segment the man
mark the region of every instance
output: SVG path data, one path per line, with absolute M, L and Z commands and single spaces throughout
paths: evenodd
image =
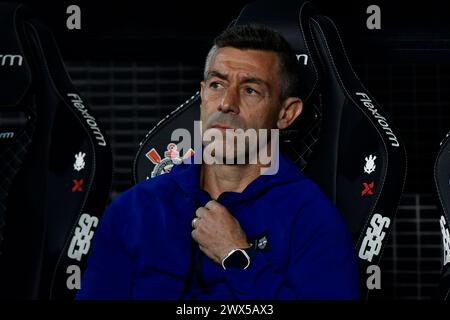
M 266 149 L 273 159 L 279 156 L 277 174 L 264 174 L 266 168 L 260 162 L 241 164 L 176 164 L 171 172 L 140 183 L 117 198 L 107 210 L 101 221 L 94 240 L 93 248 L 78 296 L 79 299 L 357 299 L 359 295 L 359 279 L 356 255 L 350 236 L 337 210 L 313 182 L 303 175 L 294 163 L 268 143 Z M 302 100 L 295 95 L 298 84 L 295 53 L 278 33 L 262 26 L 246 25 L 231 28 L 218 37 L 207 58 L 204 79 L 201 83 L 201 117 L 204 133 L 210 130 L 224 134 L 238 130 L 285 129 L 298 117 L 302 110 Z M 214 155 L 216 159 L 234 159 L 243 152 L 249 161 L 252 146 L 247 143 L 244 150 L 234 150 L 231 155 L 226 153 L 236 141 L 223 138 L 204 142 L 205 147 L 216 144 Z

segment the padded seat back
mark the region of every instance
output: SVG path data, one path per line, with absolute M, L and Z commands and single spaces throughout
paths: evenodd
M 0 141 L 0 175 L 2 179 L 2 187 L 0 191 L 2 234 L 0 261 L 0 297 L 18 299 L 70 299 L 74 297 L 86 260 L 92 238 L 109 197 L 112 175 L 112 158 L 110 146 L 101 125 L 73 85 L 62 60 L 50 31 L 37 20 L 24 6 L 11 3 L 0 3 L 0 54 L 11 56 L 5 65 L 0 65 L 0 84 L 8 90 L 0 90 L 0 112 L 2 116 L 0 131 L 13 132 L 13 137 Z M 12 120 L 6 124 L 4 117 Z

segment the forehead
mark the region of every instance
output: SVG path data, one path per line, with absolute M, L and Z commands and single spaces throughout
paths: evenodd
M 269 81 L 275 81 L 278 77 L 278 57 L 275 52 L 258 50 L 243 50 L 230 47 L 225 47 L 217 50 L 215 57 L 213 58 L 209 67 L 209 71 L 215 70 L 228 75 L 231 74 L 236 74 L 242 76 L 254 76 Z

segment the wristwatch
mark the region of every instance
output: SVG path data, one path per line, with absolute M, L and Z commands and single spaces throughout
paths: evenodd
M 240 248 L 231 250 L 223 259 L 222 262 L 222 266 L 225 270 L 230 268 L 234 268 L 244 270 L 248 268 L 251 262 L 251 256 L 253 255 L 252 251 L 252 245 L 251 247 L 243 249 Z

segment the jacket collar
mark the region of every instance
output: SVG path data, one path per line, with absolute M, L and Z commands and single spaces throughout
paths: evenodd
M 283 185 L 291 182 L 300 180 L 305 177 L 298 167 L 296 166 L 294 162 L 281 152 L 279 152 L 279 162 L 278 171 L 272 175 L 260 175 L 254 180 L 241 192 L 223 192 L 219 198 L 226 195 L 242 202 L 243 201 L 250 200 L 260 195 L 266 191 L 278 185 Z M 200 189 L 200 180 L 201 164 L 190 164 L 185 162 L 174 166 L 168 176 L 172 178 L 187 195 L 198 199 L 199 194 L 207 194 L 205 191 Z M 203 200 L 202 203 L 207 200 Z

